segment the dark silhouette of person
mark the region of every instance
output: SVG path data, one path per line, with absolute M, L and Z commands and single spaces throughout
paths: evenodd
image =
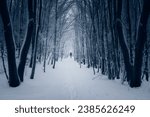
M 70 52 L 70 58 L 72 58 L 72 52 Z

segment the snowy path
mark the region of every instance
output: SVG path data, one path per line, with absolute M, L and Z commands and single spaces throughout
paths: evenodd
M 150 99 L 150 83 L 148 83 L 144 82 L 141 88 L 132 89 L 130 88 L 126 85 L 121 85 L 120 81 L 118 80 L 111 81 L 106 78 L 108 77 L 100 75 L 93 80 L 94 77 L 98 76 L 98 74 L 94 76 L 93 73 L 92 69 L 87 69 L 84 65 L 80 70 L 80 66 L 72 59 L 66 59 L 61 62 L 56 63 L 56 69 L 52 69 L 51 66 L 47 66 L 46 71 L 44 74 L 41 65 L 37 65 L 36 73 L 35 78 L 34 80 L 30 80 L 28 76 L 29 76 L 29 74 L 26 70 L 26 78 L 24 83 L 22 83 L 20 87 L 14 88 L 9 88 L 7 83 L 4 77 L 0 75 L 0 99 L 61 99 L 65 100 L 82 99 Z

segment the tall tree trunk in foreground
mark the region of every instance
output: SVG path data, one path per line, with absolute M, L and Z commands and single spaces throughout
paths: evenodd
M 118 37 L 122 52 L 124 60 L 125 68 L 127 76 L 127 79 L 130 81 L 132 77 L 132 72 L 133 74 L 132 70 L 132 67 L 130 63 L 129 52 L 126 44 L 125 41 L 123 33 L 123 29 L 121 21 L 121 17 L 122 7 L 122 0 L 118 0 L 117 3 L 117 19 L 115 20 L 117 20 L 116 24 L 116 28 L 118 33 Z
M 140 20 L 140 24 L 138 30 L 138 36 L 135 47 L 135 53 L 134 68 L 133 74 L 134 74 L 131 80 L 130 86 L 133 87 L 137 87 L 141 86 L 141 82 L 142 68 L 143 56 L 144 46 L 147 40 L 147 26 L 148 20 L 150 13 L 150 1 L 148 0 L 144 0 L 144 3 L 142 12 Z
M 1 0 L 0 3 L 0 11 L 2 19 L 2 20 L 4 27 L 5 32 L 4 30 L 4 32 L 6 45 L 7 53 L 8 64 L 9 76 L 9 86 L 14 87 L 16 87 L 20 85 L 20 82 L 17 70 L 16 62 L 15 53 L 15 46 L 14 42 L 13 35 L 12 27 L 9 15 L 7 4 L 7 0 Z
M 129 52 L 126 44 L 125 41 L 123 34 L 123 30 L 121 20 L 120 22 L 121 18 L 122 4 L 122 0 L 118 0 L 117 9 L 117 28 L 119 39 L 120 44 L 124 60 L 125 68 L 127 74 L 127 78 L 129 81 L 130 88 L 131 87 L 140 87 L 141 85 L 141 80 L 142 68 L 143 56 L 144 46 L 146 42 L 147 38 L 147 25 L 148 19 L 150 12 L 150 6 L 149 8 L 150 1 L 148 0 L 144 0 L 142 14 L 141 12 L 140 24 L 138 30 L 138 34 L 136 43 L 135 48 L 135 52 L 134 65 L 132 66 L 130 62 Z
M 31 41 L 33 31 L 34 23 L 34 19 L 33 21 L 34 16 L 33 11 L 33 1 L 35 0 L 28 0 L 28 5 L 29 19 L 28 27 L 27 32 L 27 36 L 23 44 L 23 46 L 21 50 L 20 56 L 20 60 L 18 68 L 18 73 L 21 81 L 23 82 L 24 73 L 26 62 L 27 56 Z

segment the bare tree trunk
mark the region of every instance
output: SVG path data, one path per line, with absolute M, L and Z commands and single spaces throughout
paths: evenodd
M 133 76 L 133 68 L 130 63 L 130 61 L 129 52 L 126 44 L 125 41 L 123 33 L 123 29 L 121 21 L 121 17 L 122 7 L 122 0 L 117 0 L 117 19 L 115 20 L 117 20 L 116 24 L 116 28 L 118 33 L 119 44 L 120 44 L 124 60 L 126 75 L 127 73 L 127 78 L 129 82 L 130 82 L 130 81 Z
M 123 34 L 121 20 L 120 22 L 121 18 L 122 2 L 122 0 L 118 0 L 117 18 L 117 28 L 119 39 L 120 44 L 123 55 L 124 60 L 125 68 L 127 74 L 127 78 L 129 82 L 131 88 L 132 87 L 140 87 L 142 82 L 141 79 L 142 70 L 143 54 L 144 46 L 146 42 L 147 38 L 147 27 L 148 19 L 150 12 L 150 6 L 149 8 L 150 1 L 148 0 L 144 0 L 143 10 L 141 15 L 139 28 L 138 30 L 138 34 L 136 43 L 135 48 L 135 52 L 134 65 L 133 67 L 130 63 L 130 59 L 128 49 L 126 44 L 125 41 Z
M 46 64 L 47 52 L 47 45 L 48 37 L 46 38 L 45 47 L 44 60 L 44 66 L 43 64 L 44 70 L 45 73 L 46 71 Z
M 34 25 L 34 21 L 33 18 L 34 20 L 33 7 L 33 0 L 28 0 L 28 5 L 29 19 L 28 27 L 27 32 L 27 36 L 23 44 L 20 55 L 20 59 L 18 69 L 18 73 L 21 81 L 23 82 L 24 78 L 23 80 L 24 74 L 24 73 L 26 62 L 27 56 L 29 49 L 31 41 L 33 30 Z
M 1 46 L 1 55 L 3 67 L 5 75 L 7 79 L 8 80 L 9 80 L 9 76 L 8 76 L 5 64 L 4 53 L 4 46 L 2 41 Z
M 57 9 L 58 5 L 58 0 L 56 0 L 55 5 L 55 26 L 54 39 L 54 43 L 53 56 L 53 70 L 55 68 L 56 60 L 56 48 L 57 34 L 57 24 L 58 16 L 56 15 L 58 15 L 57 11 L 58 13 Z
M 40 0 L 40 4 L 39 2 L 40 6 L 39 11 L 39 17 L 38 24 L 37 31 L 35 39 L 35 45 L 34 49 L 33 62 L 33 66 L 31 74 L 30 79 L 34 79 L 35 72 L 36 64 L 37 54 L 38 42 L 39 34 L 41 27 L 41 16 L 42 4 L 42 0 Z
M 34 52 L 35 44 L 35 40 L 36 36 L 35 38 L 36 34 L 36 23 L 34 23 L 34 26 L 32 36 L 32 41 L 31 39 L 32 43 L 32 47 L 31 54 L 31 58 L 29 66 L 31 69 L 33 65 Z M 34 22 L 36 22 L 36 18 L 34 18 Z M 34 12 L 36 12 L 35 10 Z M 35 16 L 36 16 L 36 15 L 35 14 Z
M 143 10 L 141 16 L 140 23 L 138 31 L 138 36 L 137 41 L 135 47 L 135 54 L 134 69 L 134 75 L 131 80 L 130 86 L 133 87 L 137 87 L 141 86 L 141 81 L 142 83 L 141 79 L 142 69 L 143 56 L 144 46 L 147 40 L 147 26 L 148 20 L 150 13 L 150 9 L 149 4 L 150 6 L 150 1 L 148 0 L 144 0 Z
M 145 45 L 145 53 L 144 66 L 143 77 L 145 76 L 146 81 L 149 81 L 149 71 L 148 73 L 149 69 L 149 60 L 148 62 L 149 58 L 149 56 L 148 49 L 149 51 L 148 45 L 148 41 Z M 144 78 L 142 78 L 142 79 L 143 79 Z
M 20 82 L 17 70 L 16 62 L 15 53 L 15 46 L 13 36 L 13 34 L 11 22 L 9 15 L 7 4 L 7 1 L 5 0 L 1 0 L 0 3 L 0 11 L 4 27 L 5 32 L 4 30 L 4 32 L 6 45 L 7 53 L 8 64 L 9 78 L 9 86 L 14 87 L 16 87 L 20 85 Z

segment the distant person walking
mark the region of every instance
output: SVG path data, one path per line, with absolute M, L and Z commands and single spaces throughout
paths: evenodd
M 72 58 L 72 52 L 70 52 L 70 58 Z

